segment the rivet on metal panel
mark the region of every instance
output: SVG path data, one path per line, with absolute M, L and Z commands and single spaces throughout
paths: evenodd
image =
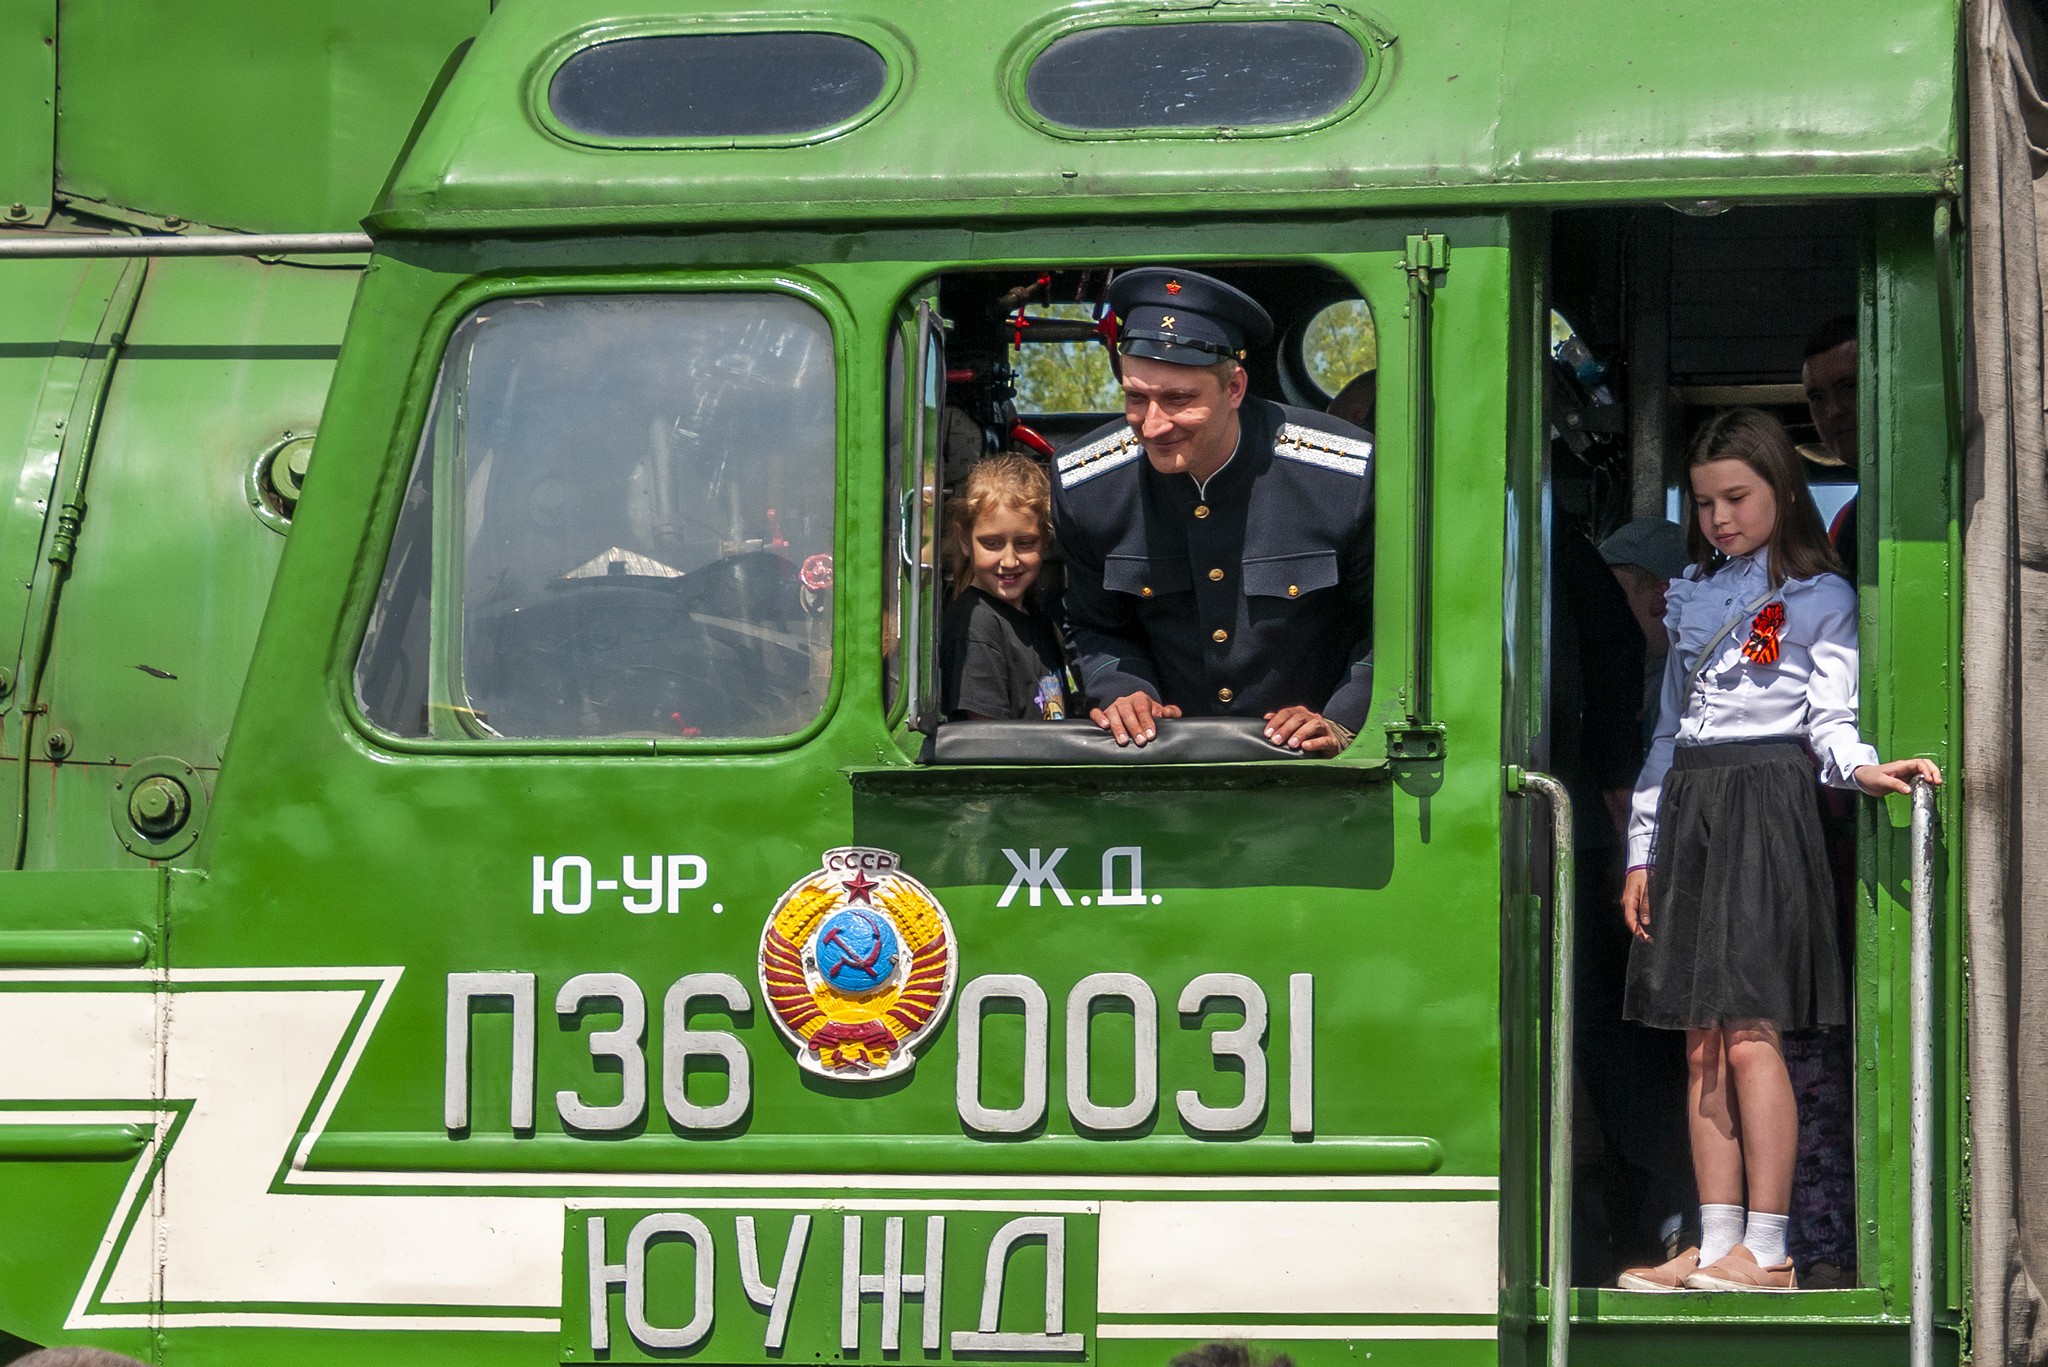
M 73 739 L 68 730 L 60 728 L 50 732 L 45 739 L 45 750 L 51 760 L 60 762 L 69 756 L 73 747 Z

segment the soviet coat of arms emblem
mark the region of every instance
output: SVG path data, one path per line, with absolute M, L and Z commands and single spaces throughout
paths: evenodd
M 950 924 L 942 907 L 926 888 L 902 871 L 896 854 L 868 846 L 829 850 L 820 869 L 796 883 L 778 901 L 764 930 L 759 958 L 761 989 L 779 1029 L 794 1042 L 802 1068 L 838 1080 L 871 1081 L 901 1074 L 915 1065 L 915 1048 L 942 1020 L 956 984 L 957 969 Z

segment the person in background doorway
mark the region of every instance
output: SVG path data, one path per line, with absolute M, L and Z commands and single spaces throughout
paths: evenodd
M 1785 1039 L 1787 1061 L 1803 1117 L 1795 1188 L 1793 1253 L 1805 1284 L 1816 1287 L 1853 1284 L 1856 1265 L 1853 1109 L 1850 1096 L 1852 1061 L 1847 1031 L 1795 1033 Z M 1844 313 L 1822 322 L 1806 341 L 1801 377 L 1810 416 L 1826 453 L 1854 474 L 1860 467 L 1859 345 L 1857 319 Z M 1855 820 L 1852 794 L 1823 790 L 1823 824 L 1835 873 L 1842 945 L 1852 945 L 1855 914 Z M 1853 497 L 1837 512 L 1828 537 L 1852 586 L 1859 583 L 1859 498 Z
M 1821 444 L 1830 455 L 1852 472 L 1859 469 L 1859 438 L 1858 339 L 1856 318 L 1845 314 L 1828 319 L 1809 336 L 1804 351 L 1801 378 L 1809 411 Z M 1858 544 L 1857 501 L 1854 497 L 1838 512 L 1827 533 L 1851 585 L 1858 584 Z
M 1668 648 L 1668 637 L 1662 625 L 1670 581 L 1678 578 L 1690 562 L 1682 528 L 1659 517 L 1643 517 L 1630 521 L 1601 542 L 1599 551 L 1622 590 L 1645 643 L 1643 710 L 1643 742 L 1646 747 L 1657 721 L 1657 699 Z

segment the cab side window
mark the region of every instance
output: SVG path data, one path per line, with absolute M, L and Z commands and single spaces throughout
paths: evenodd
M 712 739 L 777 736 L 799 730 L 819 712 L 830 680 L 835 489 L 835 373 L 830 325 L 809 303 L 777 293 L 522 296 L 489 302 L 472 313 L 451 337 L 356 673 L 357 697 L 369 721 L 398 736 L 445 739 L 586 738 Z

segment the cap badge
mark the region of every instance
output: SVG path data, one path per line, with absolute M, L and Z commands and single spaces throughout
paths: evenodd
M 1165 329 L 1171 330 L 1176 326 L 1177 320 L 1174 315 L 1165 315 L 1160 320 L 1160 326 Z
M 1164 287 L 1166 291 L 1169 295 L 1176 295 L 1181 292 L 1182 287 L 1179 281 L 1175 280 L 1170 280 Z

